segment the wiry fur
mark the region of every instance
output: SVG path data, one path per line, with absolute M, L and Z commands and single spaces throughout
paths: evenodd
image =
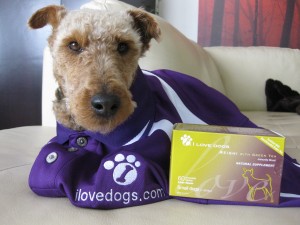
M 88 9 L 67 12 L 65 8 L 61 6 L 49 6 L 37 11 L 29 20 L 29 27 L 36 29 L 49 24 L 53 27 L 52 33 L 48 40 L 51 53 L 53 57 L 53 68 L 54 74 L 59 86 L 53 106 L 57 121 L 67 127 L 77 130 L 85 129 L 102 133 L 109 133 L 128 118 L 133 112 L 136 106 L 129 89 L 134 79 L 135 72 L 138 66 L 138 59 L 148 50 L 150 41 L 153 38 L 158 39 L 160 35 L 160 30 L 154 19 L 147 13 L 140 9 L 123 12 L 106 12 Z M 100 93 L 113 94 L 120 98 L 120 107 L 115 115 L 108 118 L 102 117 L 95 113 L 91 106 L 91 98 L 95 95 Z M 119 43 L 125 43 L 129 46 L 129 50 L 124 54 L 120 54 L 117 50 Z M 68 47 L 71 42 L 77 42 L 83 50 L 79 52 L 74 52 Z

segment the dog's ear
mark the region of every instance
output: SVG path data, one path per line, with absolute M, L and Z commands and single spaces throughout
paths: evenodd
M 54 28 L 56 28 L 59 24 L 61 20 L 66 14 L 67 13 L 66 9 L 62 6 L 55 5 L 51 5 L 40 9 L 34 13 L 31 17 L 28 22 L 29 27 L 36 29 L 41 28 L 49 24 Z
M 129 15 L 133 17 L 134 22 L 133 26 L 139 33 L 141 37 L 141 40 L 144 45 L 144 51 L 148 50 L 150 41 L 153 38 L 158 41 L 159 41 L 161 33 L 161 31 L 155 19 L 148 13 L 143 10 L 139 9 L 133 9 L 135 10 L 130 10 L 128 11 Z

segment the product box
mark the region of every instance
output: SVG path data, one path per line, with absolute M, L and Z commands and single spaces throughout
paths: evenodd
M 191 198 L 195 198 L 242 202 L 262 204 L 279 204 L 279 199 L 283 162 L 285 138 L 278 134 L 266 129 L 213 126 L 208 125 L 176 124 L 173 129 L 170 174 L 170 195 Z

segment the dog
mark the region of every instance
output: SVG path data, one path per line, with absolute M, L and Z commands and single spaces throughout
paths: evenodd
M 269 178 L 265 179 L 263 179 L 254 177 L 254 173 L 253 169 L 249 169 L 243 168 L 244 173 L 242 175 L 246 181 L 248 185 L 249 191 L 249 196 L 251 201 L 255 201 L 256 200 L 255 196 L 257 191 L 262 191 L 264 195 L 264 199 L 267 200 L 269 197 L 272 204 L 274 202 L 273 198 L 272 185 L 272 179 L 270 175 L 268 174 L 265 175 Z
M 48 41 L 53 60 L 53 70 L 58 86 L 53 107 L 57 122 L 57 135 L 42 148 L 30 172 L 29 185 L 36 194 L 51 197 L 68 197 L 72 204 L 79 207 L 107 209 L 141 205 L 169 199 L 168 190 L 168 179 L 172 129 L 175 123 L 189 123 L 252 127 L 257 126 L 244 116 L 232 102 L 222 94 L 194 78 L 174 71 L 166 70 L 146 71 L 139 68 L 138 61 L 149 48 L 151 39 L 160 40 L 161 31 L 158 24 L 151 15 L 140 9 L 119 12 L 87 9 L 68 11 L 63 7 L 51 5 L 36 11 L 29 20 L 29 26 L 34 29 L 41 28 L 49 24 L 53 28 Z
M 127 16 L 123 13 L 109 13 L 104 16 L 100 13 L 94 12 L 96 10 L 84 10 L 68 13 L 64 7 L 60 6 L 49 6 L 38 11 L 33 15 L 29 21 L 29 26 L 35 29 L 40 28 L 48 24 L 52 26 L 53 32 L 49 39 L 49 46 L 53 56 L 54 62 L 54 74 L 59 86 L 56 95 L 57 99 L 54 103 L 54 112 L 58 121 L 71 129 L 80 130 L 86 129 L 103 133 L 109 133 L 129 117 L 133 112 L 136 106 L 129 89 L 134 79 L 135 72 L 137 68 L 138 59 L 142 56 L 149 47 L 149 43 L 152 38 L 159 39 L 160 34 L 160 30 L 157 24 L 152 17 L 140 10 L 133 10 L 129 11 Z M 112 23 L 113 19 L 119 23 Z

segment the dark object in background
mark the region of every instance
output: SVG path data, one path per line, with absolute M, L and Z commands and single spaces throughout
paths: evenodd
M 293 90 L 288 86 L 277 80 L 269 79 L 266 82 L 265 90 L 267 105 L 267 111 L 288 112 L 295 112 L 300 115 L 300 95 L 297 91 Z

